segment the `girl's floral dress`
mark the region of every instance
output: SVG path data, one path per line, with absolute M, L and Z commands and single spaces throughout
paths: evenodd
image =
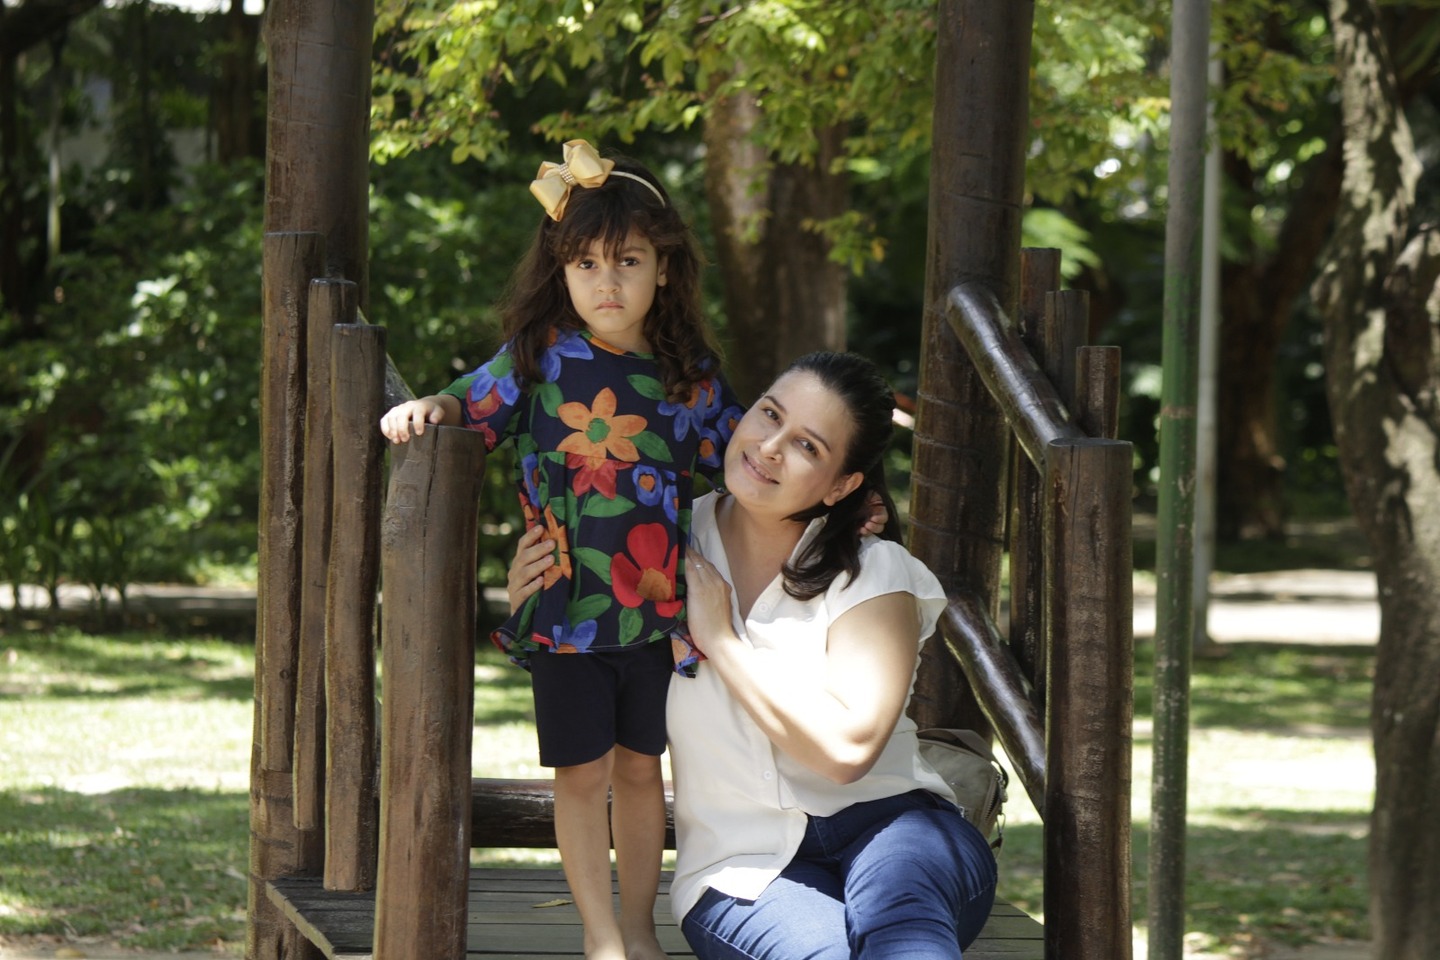
M 583 331 L 557 330 L 542 362 L 543 381 L 520 391 L 508 347 L 443 391 L 461 399 L 463 425 L 484 435 L 488 450 L 513 437 L 516 445 L 519 495 L 527 526 L 543 524 L 557 547 L 557 563 L 544 572 L 543 588 L 491 635 L 493 642 L 520 666 L 537 652 L 574 653 L 622 650 L 636 645 L 671 640 L 678 670 L 692 673 L 695 657 L 683 635 L 683 582 L 678 579 L 688 538 L 695 472 L 717 483 L 723 476 L 723 450 L 744 410 L 719 374 L 697 386 L 685 402 L 667 401 L 653 356 L 622 351 Z

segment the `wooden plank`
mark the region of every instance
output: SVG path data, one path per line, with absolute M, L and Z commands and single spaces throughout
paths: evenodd
M 471 845 L 477 848 L 508 847 L 551 849 L 556 847 L 553 808 L 553 779 L 521 779 L 473 778 L 472 783 L 471 812 Z M 675 839 L 673 816 L 673 785 L 667 780 L 664 785 L 666 813 L 665 849 L 675 850 Z
M 540 957 L 580 957 L 582 926 L 560 870 L 547 868 L 512 869 L 484 868 L 470 871 L 466 958 L 533 960 Z M 331 960 L 372 960 L 375 893 L 327 891 L 317 878 L 281 878 L 267 886 L 268 898 Z M 967 960 L 1042 960 L 1044 937 L 1042 925 L 1009 903 L 997 902 L 979 940 L 964 952 Z M 663 873 L 655 914 L 659 940 L 671 958 L 695 956 L 670 916 L 669 894 L 670 872 Z M 618 910 L 618 884 L 614 891 Z

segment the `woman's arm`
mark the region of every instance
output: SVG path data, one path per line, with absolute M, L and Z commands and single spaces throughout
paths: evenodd
M 555 565 L 554 544 L 548 537 L 546 527 L 537 524 L 526 531 L 517 543 L 515 556 L 509 569 L 507 579 L 507 594 L 511 612 L 518 610 L 529 597 L 541 588 L 544 571 Z
M 909 691 L 918 657 L 920 624 L 913 595 L 901 591 L 870 598 L 849 609 L 828 627 L 824 675 L 798 676 L 770 651 L 756 649 L 738 638 L 730 621 L 730 586 L 693 550 L 687 558 L 687 611 L 693 639 L 709 660 L 702 669 L 716 669 L 731 694 L 774 744 L 803 765 L 837 783 L 855 782 L 870 770 L 894 731 Z

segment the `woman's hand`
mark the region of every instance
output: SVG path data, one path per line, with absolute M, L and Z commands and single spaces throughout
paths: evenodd
M 731 618 L 731 586 L 696 547 L 688 548 L 685 560 L 686 590 L 686 613 L 691 640 L 699 651 L 707 657 L 713 657 L 715 647 L 729 637 L 735 637 Z
M 459 399 L 444 395 L 437 395 L 409 401 L 395 406 L 381 418 L 380 427 L 382 434 L 394 444 L 408 442 L 412 433 L 417 436 L 424 435 L 426 424 L 440 424 L 459 419 Z
M 536 525 L 527 530 L 517 543 L 515 556 L 509 569 L 507 580 L 507 592 L 511 613 L 517 611 L 529 597 L 542 588 L 544 571 L 555 565 L 554 542 L 547 537 L 545 527 Z

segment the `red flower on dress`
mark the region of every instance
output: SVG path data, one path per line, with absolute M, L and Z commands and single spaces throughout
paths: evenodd
M 654 603 L 656 611 L 662 616 L 677 616 L 684 603 L 676 598 L 676 573 L 678 548 L 671 544 L 666 525 L 654 523 L 636 525 L 627 535 L 626 552 L 613 557 L 611 568 L 612 586 L 617 599 L 626 607 L 635 608 L 647 601 Z
M 480 401 L 466 400 L 466 419 L 470 428 L 482 434 L 488 450 L 493 450 L 497 444 L 496 434 L 486 421 L 499 409 L 502 403 L 499 386 L 492 388 Z
M 633 466 L 633 464 L 600 457 L 588 457 L 568 452 L 566 456 L 566 466 L 574 471 L 573 492 L 578 496 L 594 490 L 607 499 L 614 500 L 616 496 L 616 478 L 619 471 Z

